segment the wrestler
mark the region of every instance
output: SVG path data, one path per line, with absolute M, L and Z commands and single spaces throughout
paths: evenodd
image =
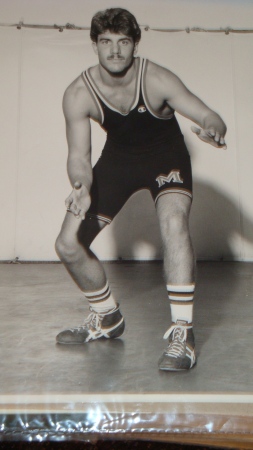
M 172 322 L 164 337 L 169 343 L 158 363 L 161 370 L 186 370 L 192 368 L 196 362 L 193 328 L 193 302 L 195 286 L 195 258 L 189 231 L 189 216 L 192 200 L 192 180 L 190 156 L 185 144 L 183 136 L 175 116 L 175 110 L 195 123 L 191 130 L 202 140 L 218 148 L 226 148 L 225 139 L 226 127 L 220 116 L 189 91 L 179 78 L 169 70 L 150 61 L 136 56 L 141 34 L 140 28 L 134 16 L 125 9 L 112 8 L 96 13 L 92 20 L 90 34 L 94 51 L 98 57 L 98 64 L 84 71 L 66 90 L 63 101 L 69 152 L 67 165 L 69 178 L 73 189 L 66 201 L 67 212 L 56 245 L 56 250 L 62 262 L 87 299 L 91 313 L 82 326 L 65 330 L 57 335 L 57 342 L 63 344 L 79 344 L 102 338 L 117 338 L 124 332 L 124 320 L 120 312 L 118 303 L 111 291 L 102 265 L 90 248 L 92 242 L 100 231 L 111 222 L 132 194 L 140 189 L 148 189 L 155 203 L 162 237 L 164 256 L 164 274 L 170 305 Z M 91 120 L 98 122 L 107 133 L 107 139 L 101 156 L 93 170 L 91 164 Z

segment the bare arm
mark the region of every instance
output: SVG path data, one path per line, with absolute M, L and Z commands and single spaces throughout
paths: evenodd
M 189 91 L 177 77 L 174 80 L 174 87 L 173 93 L 168 100 L 169 104 L 177 111 L 197 124 L 202 128 L 195 127 L 191 127 L 192 131 L 202 140 L 216 147 L 221 147 L 226 148 L 225 139 L 224 139 L 226 132 L 226 126 L 224 122 L 216 112 L 212 110 L 196 96 Z
M 191 92 L 187 88 L 177 76 L 168 70 L 160 67 L 156 65 L 156 86 L 159 86 L 159 94 L 164 101 L 174 110 L 196 123 L 200 128 L 196 127 L 192 127 L 192 131 L 196 133 L 200 139 L 216 147 L 221 147 L 226 148 L 224 137 L 226 133 L 226 126 L 224 122 L 218 114 L 207 106 L 204 102 Z
M 73 190 L 65 203 L 68 211 L 72 212 L 77 218 L 81 217 L 83 220 L 90 205 L 90 198 L 89 194 L 92 181 L 91 150 L 91 136 L 90 121 L 87 109 L 87 100 L 84 89 L 74 86 L 70 86 L 64 94 L 63 103 L 63 108 L 66 124 L 66 133 L 68 145 L 68 154 L 67 169 L 69 177 Z

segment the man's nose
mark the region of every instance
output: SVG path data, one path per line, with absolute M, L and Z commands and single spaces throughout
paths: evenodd
M 120 47 L 118 43 L 112 43 L 111 48 L 111 53 L 114 54 L 119 54 L 120 52 Z

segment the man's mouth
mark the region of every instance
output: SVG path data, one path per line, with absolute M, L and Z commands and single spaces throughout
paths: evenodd
M 123 61 L 125 59 L 122 57 L 108 57 L 107 59 L 110 61 L 117 61 L 115 62 L 119 61 Z

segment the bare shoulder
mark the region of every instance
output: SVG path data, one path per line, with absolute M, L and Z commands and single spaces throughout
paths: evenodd
M 147 70 L 146 75 L 147 83 L 151 87 L 160 91 L 161 92 L 165 90 L 166 93 L 172 89 L 184 86 L 182 82 L 178 76 L 169 69 L 148 60 L 147 65 Z
M 162 77 L 175 76 L 175 74 L 167 68 L 164 67 L 150 60 L 147 60 L 147 72 L 148 72 L 150 76 L 158 76 Z
M 82 75 L 80 75 L 67 87 L 64 93 L 63 100 L 63 108 L 64 114 L 66 118 L 77 117 L 89 117 L 91 108 L 92 107 L 92 103 L 89 91 L 82 78 Z

